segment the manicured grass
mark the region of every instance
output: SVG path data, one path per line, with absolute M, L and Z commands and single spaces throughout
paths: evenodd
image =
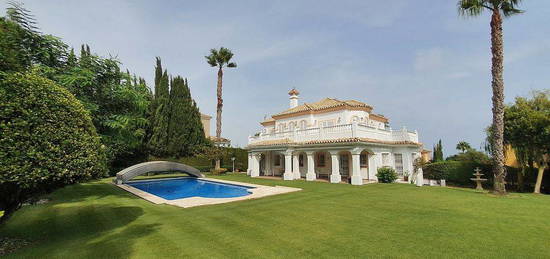
M 243 175 L 227 175 L 218 178 L 268 185 L 283 185 L 302 188 L 304 191 L 252 200 L 184 209 L 166 205 L 155 205 L 125 192 L 110 184 L 111 179 L 66 187 L 52 194 L 50 203 L 25 207 L 19 211 L 0 230 L 0 235 L 23 238 L 34 242 L 10 256 L 14 258 L 29 257 L 111 258 L 118 257 L 150 258 L 167 257 L 239 257 L 360 257 L 375 256 L 431 258 L 442 257 L 542 258 L 550 256 L 550 197 L 527 194 L 512 194 L 503 198 L 471 190 L 434 187 L 418 187 L 401 184 L 375 184 L 360 186 L 314 182 L 252 179 Z

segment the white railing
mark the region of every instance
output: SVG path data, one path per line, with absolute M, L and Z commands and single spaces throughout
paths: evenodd
M 286 139 L 293 142 L 303 142 L 315 140 L 327 140 L 351 138 L 365 138 L 384 141 L 409 141 L 417 143 L 418 141 L 418 135 L 416 131 L 412 132 L 408 131 L 404 128 L 401 130 L 387 130 L 375 128 L 364 124 L 344 124 L 317 128 L 311 128 L 303 130 L 298 130 L 282 132 L 266 133 L 259 133 L 254 136 L 249 137 L 248 144 L 254 144 L 260 142 Z

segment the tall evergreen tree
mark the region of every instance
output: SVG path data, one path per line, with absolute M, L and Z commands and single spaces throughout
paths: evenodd
M 187 81 L 178 75 L 172 81 L 170 95 L 170 108 L 171 112 L 170 116 L 169 137 L 168 151 L 170 155 L 177 157 L 191 155 L 196 147 L 204 145 L 206 142 L 202 125 L 200 118 L 200 113 L 196 105 L 191 96 Z
M 152 154 L 159 156 L 163 156 L 167 155 L 167 147 L 169 139 L 168 127 L 170 119 L 170 108 L 169 85 L 169 78 L 166 70 L 165 70 L 158 82 L 158 87 L 155 88 L 156 98 L 155 96 L 154 102 L 156 107 L 152 115 L 153 117 L 151 131 L 151 136 L 148 144 Z
M 443 152 L 442 147 L 442 143 L 441 138 L 435 146 L 434 145 L 433 152 L 433 159 L 431 159 L 435 162 L 439 162 L 444 160 Z

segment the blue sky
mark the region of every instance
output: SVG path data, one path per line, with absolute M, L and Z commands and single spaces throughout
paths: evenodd
M 239 146 L 246 146 L 247 136 L 258 130 L 264 115 L 277 113 L 288 107 L 288 90 L 295 86 L 301 93 L 301 102 L 313 102 L 325 97 L 361 100 L 375 107 L 375 111 L 389 117 L 393 128 L 417 129 L 426 148 L 431 149 L 433 143 L 442 138 L 446 154 L 455 153 L 454 146 L 463 139 L 478 149 L 485 136 L 484 129 L 491 121 L 489 14 L 476 18 L 464 18 L 457 15 L 456 0 L 326 1 L 96 1 L 25 0 L 24 5 L 34 13 L 43 32 L 58 36 L 77 49 L 81 43 L 88 43 L 96 54 L 117 56 L 125 67 L 152 82 L 155 56 L 160 56 L 171 74 L 187 77 L 194 97 L 203 113 L 215 115 L 216 70 L 208 66 L 204 58 L 210 48 L 224 46 L 233 50 L 239 68 L 226 70 L 224 80 L 223 134 Z M 550 88 L 550 1 L 533 0 L 522 3 L 525 14 L 510 18 L 504 23 L 505 45 L 505 95 L 508 103 L 517 95 L 527 96 L 532 90 Z M 6 7 L 6 1 L 1 0 L 1 6 Z

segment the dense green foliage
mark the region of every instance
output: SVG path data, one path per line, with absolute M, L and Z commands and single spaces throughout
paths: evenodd
M 446 161 L 441 161 L 427 164 L 423 166 L 424 177 L 428 179 L 439 180 L 444 179 L 451 184 L 466 186 L 472 185 L 471 179 L 475 168 L 479 167 L 485 175 L 484 178 L 491 178 L 491 163 L 490 159 L 486 154 L 473 149 L 469 149 L 465 152 L 448 157 Z
M 240 148 L 230 148 L 220 147 L 219 155 L 213 156 L 210 150 L 216 148 L 213 146 L 206 146 L 202 147 L 196 156 L 192 156 L 177 158 L 158 158 L 154 157 L 150 160 L 168 160 L 180 162 L 184 164 L 192 166 L 196 168 L 202 172 L 211 172 L 215 165 L 214 163 L 215 159 L 219 158 L 221 162 L 221 168 L 225 168 L 229 172 L 233 170 L 233 164 L 231 158 L 235 156 L 235 171 L 244 172 L 248 167 L 248 151 L 244 149 Z
M 550 160 L 550 92 L 535 92 L 531 99 L 520 97 L 516 98 L 515 103 L 507 107 L 505 111 L 505 130 L 504 139 L 506 143 L 511 145 L 522 169 L 520 178 L 524 176 L 526 168 L 535 166 L 541 169 L 539 173 L 540 175 L 535 188 L 535 192 L 540 192 L 540 188 L 543 180 L 542 175 Z
M 170 121 L 168 130 L 169 136 L 168 150 L 169 154 L 177 157 L 188 156 L 196 153 L 200 147 L 208 144 L 205 136 L 200 113 L 195 101 L 192 99 L 187 80 L 177 75 L 172 81 L 171 85 L 170 100 Z
M 49 80 L 34 74 L 26 74 L 16 73 L 9 75 L 0 82 L 0 147 L 0 210 L 5 210 L 7 215 L 19 207 L 22 202 L 37 195 L 51 190 L 57 187 L 89 179 L 95 177 L 102 177 L 106 175 L 105 159 L 103 149 L 89 115 L 82 105 L 69 91 Z
M 118 61 L 111 59 L 105 59 L 91 54 L 88 46 L 83 46 L 80 56 L 73 66 L 66 69 L 54 77 L 59 82 L 73 93 L 84 105 L 90 112 L 95 125 L 105 145 L 108 158 L 114 174 L 119 168 L 127 166 L 146 157 L 144 142 L 146 138 L 146 130 L 148 126 L 147 111 L 152 98 L 150 91 L 142 78 L 137 78 L 128 72 L 121 72 Z M 75 59 L 71 63 L 77 60 L 75 56 L 69 55 Z
M 433 152 L 433 156 L 432 161 L 435 162 L 443 161 L 445 159 L 443 153 L 442 141 L 440 139 L 436 145 L 434 145 Z
M 24 238 L 34 242 L 6 258 L 281 258 L 441 258 L 443 253 L 445 258 L 546 258 L 550 252 L 550 248 L 547 244 L 550 227 L 547 216 L 550 212 L 550 197 L 527 194 L 511 194 L 507 197 L 499 198 L 469 189 L 432 187 L 419 187 L 403 184 L 372 184 L 361 186 L 300 181 L 286 181 L 252 178 L 240 174 L 217 177 L 221 179 L 273 186 L 280 185 L 301 188 L 299 192 L 211 206 L 188 208 L 152 204 L 111 185 L 108 179 L 66 187 L 50 195 L 51 202 L 22 208 L 0 231 L 0 235 Z
M 155 81 L 155 94 L 152 106 L 154 110 L 151 115 L 151 136 L 148 142 L 149 149 L 152 154 L 158 156 L 167 156 L 168 152 L 169 134 L 168 130 L 170 119 L 170 104 L 169 81 L 167 70 L 162 71 L 160 60 L 160 58 L 157 58 L 156 74 Z
M 152 96 L 143 79 L 120 71 L 119 61 L 112 58 L 102 58 L 91 53 L 89 46 L 83 45 L 80 52 L 80 57 L 76 56 L 73 50 L 55 36 L 41 34 L 36 27 L 36 23 L 28 11 L 16 4 L 11 4 L 6 17 L 0 17 L 0 76 L 15 72 L 23 72 L 30 71 L 52 80 L 66 88 L 78 98 L 91 115 L 93 123 L 105 147 L 104 151 L 107 157 L 111 173 L 115 173 L 118 169 L 142 160 L 146 157 L 144 142 L 148 125 L 147 114 L 149 104 Z
M 398 176 L 396 172 L 393 168 L 387 167 L 380 167 L 382 168 L 378 168 L 376 176 L 377 177 L 379 182 L 384 183 L 391 183 L 395 182 L 398 178 Z
M 192 99 L 187 80 L 179 76 L 174 77 L 170 81 L 167 71 L 162 72 L 162 66 L 160 58 L 157 58 L 157 64 L 155 70 L 155 97 L 152 104 L 153 109 L 152 118 L 151 136 L 148 142 L 148 145 L 152 155 L 160 157 L 181 157 L 193 155 L 204 146 L 209 144 L 205 136 L 200 113 L 195 101 Z

